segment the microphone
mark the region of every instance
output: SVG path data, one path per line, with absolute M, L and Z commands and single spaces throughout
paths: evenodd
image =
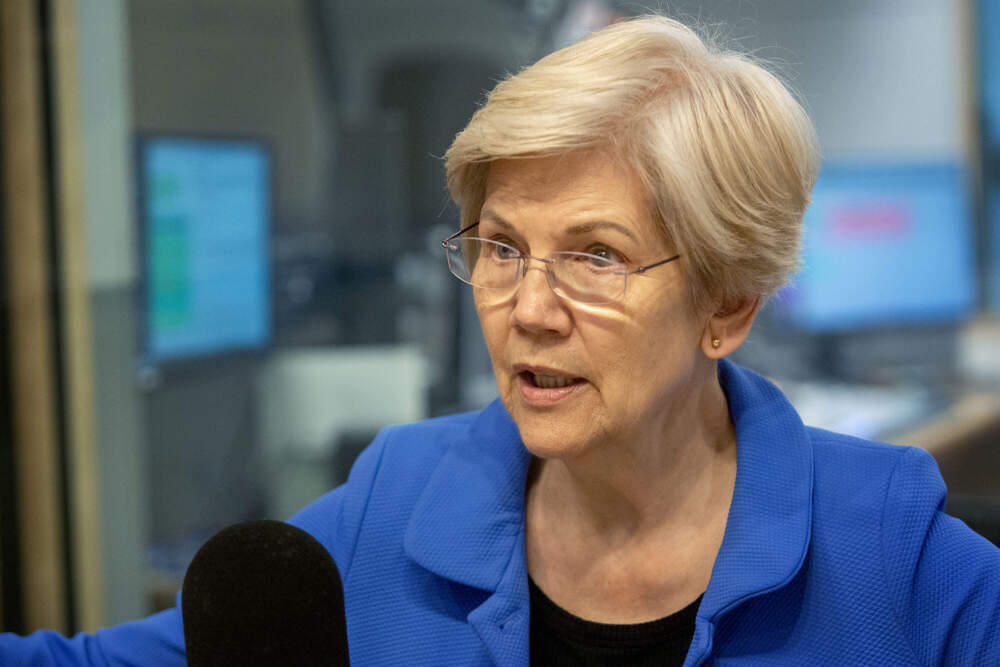
M 343 586 L 336 564 L 326 548 L 304 530 L 280 521 L 265 520 L 243 523 L 223 529 L 201 547 L 188 568 L 182 584 L 182 617 L 188 667 L 239 665 L 246 667 L 287 665 L 340 667 L 349 665 Z

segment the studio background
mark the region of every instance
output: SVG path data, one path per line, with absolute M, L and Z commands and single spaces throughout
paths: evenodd
M 172 603 L 185 568 L 201 542 L 226 525 L 253 518 L 284 518 L 342 480 L 355 455 L 382 425 L 482 407 L 496 393 L 469 292 L 448 275 L 439 241 L 457 229 L 458 213 L 447 198 L 441 156 L 483 96 L 503 76 L 611 21 L 642 11 L 638 3 L 584 0 L 13 0 L 0 8 L 0 224 L 4 233 L 0 261 L 0 629 L 24 632 L 43 626 L 72 632 L 135 619 Z M 805 265 L 794 284 L 770 303 L 737 360 L 777 380 L 809 423 L 896 443 L 924 446 L 936 455 L 951 492 L 951 510 L 996 541 L 1000 514 L 1000 287 L 1000 0 L 844 0 L 709 0 L 664 2 L 659 9 L 767 62 L 799 93 L 818 130 L 825 166 L 807 222 Z

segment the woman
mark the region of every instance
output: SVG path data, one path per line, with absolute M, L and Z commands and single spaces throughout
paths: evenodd
M 384 430 L 359 459 L 348 482 L 293 517 L 333 553 L 344 582 L 352 659 L 361 665 L 583 664 L 997 664 L 1000 648 L 1000 552 L 941 510 L 945 490 L 930 455 L 806 428 L 775 386 L 723 359 L 745 340 L 762 301 L 779 287 L 796 265 L 802 217 L 818 165 L 811 123 L 776 78 L 742 57 L 708 48 L 686 27 L 664 18 L 648 17 L 617 24 L 544 59 L 498 85 L 447 153 L 448 186 L 462 209 L 463 228 L 444 243 L 452 273 L 472 285 L 501 399 L 479 412 Z M 183 639 L 177 610 L 69 642 L 49 634 L 0 642 L 0 659 L 59 651 L 79 661 L 100 654 L 114 664 L 183 664 Z

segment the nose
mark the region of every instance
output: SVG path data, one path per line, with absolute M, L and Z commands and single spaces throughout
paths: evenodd
M 518 284 L 514 297 L 514 305 L 511 314 L 511 325 L 530 333 L 552 333 L 558 335 L 566 335 L 571 325 L 571 318 L 565 303 L 551 288 L 547 273 L 547 266 L 542 262 L 529 258 L 523 270 L 524 274 Z

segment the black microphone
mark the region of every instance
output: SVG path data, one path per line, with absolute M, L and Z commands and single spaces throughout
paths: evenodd
M 191 667 L 298 665 L 305 666 L 349 666 L 343 587 L 336 564 L 326 549 L 307 532 L 284 522 L 265 520 L 239 524 L 222 530 L 206 542 L 197 552 L 184 577 L 181 604 L 187 663 Z

